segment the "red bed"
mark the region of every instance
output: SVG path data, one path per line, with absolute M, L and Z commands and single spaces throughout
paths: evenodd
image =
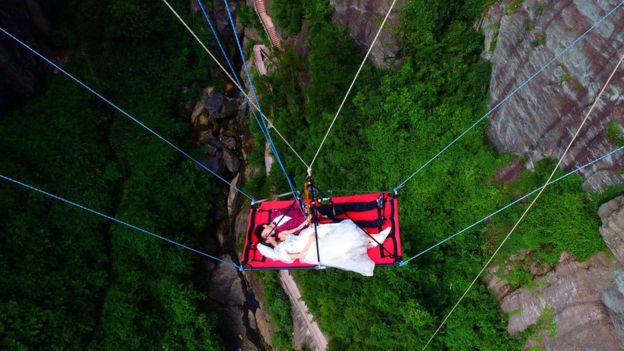
M 371 234 L 375 234 L 388 227 L 392 227 L 392 230 L 382 245 L 368 250 L 369 257 L 379 266 L 388 266 L 397 265 L 401 260 L 401 247 L 399 221 L 398 199 L 387 193 L 373 193 L 357 195 L 332 197 L 331 201 L 336 204 L 354 202 L 367 202 L 374 201 L 383 195 L 383 208 L 357 212 L 348 212 L 336 217 L 340 219 L 351 219 L 355 221 L 362 220 L 371 221 L 383 218 L 382 227 L 363 227 L 364 230 Z M 257 249 L 258 239 L 254 234 L 257 227 L 271 222 L 271 209 L 286 209 L 293 205 L 293 200 L 282 200 L 280 201 L 265 201 L 251 208 L 248 221 L 245 246 L 241 256 L 241 261 L 245 270 L 270 270 L 293 269 L 315 269 L 317 265 L 304 264 L 297 260 L 290 264 L 264 257 Z M 318 222 L 325 223 L 332 221 L 327 219 Z M 320 255 L 322 263 L 322 250 Z

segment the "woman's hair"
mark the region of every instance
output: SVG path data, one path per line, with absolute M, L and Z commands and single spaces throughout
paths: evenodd
M 255 230 L 255 234 L 258 239 L 259 243 L 261 243 L 272 248 L 274 248 L 274 245 L 271 244 L 267 242 L 266 238 L 265 237 L 264 239 L 262 234 L 264 230 L 264 226 L 262 225 L 258 225 Z

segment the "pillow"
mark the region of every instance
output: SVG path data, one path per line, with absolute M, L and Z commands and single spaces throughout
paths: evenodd
M 277 250 L 265 245 L 258 243 L 257 246 L 258 251 L 265 257 L 271 259 L 287 263 L 291 263 L 295 261 L 286 253 L 282 250 Z

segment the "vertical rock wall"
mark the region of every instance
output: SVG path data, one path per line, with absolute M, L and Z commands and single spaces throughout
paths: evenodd
M 624 8 L 620 8 L 561 58 L 539 75 L 515 96 L 509 100 L 491 116 L 488 132 L 489 141 L 501 152 L 509 152 L 525 156 L 529 168 L 540 159 L 560 157 L 582 119 L 620 57 L 624 52 Z M 486 51 L 483 55 L 491 60 L 493 67 L 489 93 L 490 106 L 494 105 L 541 68 L 567 45 L 618 4 L 619 0 L 502 0 L 490 8 L 480 25 L 486 36 Z M 620 69 L 583 130 L 564 161 L 564 169 L 572 169 L 599 157 L 615 148 L 613 137 L 608 135 L 607 128 L 610 122 L 615 136 L 621 133 L 624 120 L 624 69 Z M 624 176 L 619 171 L 624 163 L 624 154 L 619 154 L 581 172 L 586 179 L 586 188 L 595 190 L 624 180 Z
M 3 34 L 0 34 L 0 110 L 6 107 L 17 99 L 31 97 L 36 93 L 42 81 L 45 71 L 41 61 Z M 40 8 L 35 0 L 2 0 L 0 4 L 0 26 L 37 50 L 41 50 L 41 35 L 48 30 L 48 24 L 42 13 Z
M 364 52 L 368 49 L 374 38 L 378 30 L 380 25 L 388 10 L 392 1 L 390 0 L 330 0 L 331 5 L 335 8 L 333 17 L 335 22 L 340 25 L 347 28 L 351 36 L 362 49 Z M 399 9 L 404 0 L 397 1 L 397 3 L 371 52 L 370 58 L 374 65 L 378 67 L 388 67 L 399 63 L 399 59 L 398 55 L 400 50 L 398 37 L 391 31 L 399 22 Z

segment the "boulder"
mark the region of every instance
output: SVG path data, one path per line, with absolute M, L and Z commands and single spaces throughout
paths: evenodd
M 238 172 L 241 164 L 239 159 L 234 153 L 234 152 L 229 149 L 224 149 L 223 152 L 223 160 L 227 170 L 232 173 L 234 173 Z
M 202 95 L 202 104 L 210 116 L 213 117 L 218 114 L 221 109 L 225 101 L 225 97 L 222 93 L 214 92 L 212 88 L 207 88 Z
M 245 302 L 245 297 L 239 273 L 235 268 L 228 264 L 223 263 L 219 263 L 213 272 L 209 294 L 209 297 L 213 300 L 226 305 L 238 305 L 242 306 Z M 231 260 L 231 258 L 227 255 L 220 258 L 227 260 Z
M 227 136 L 223 136 L 223 134 L 220 138 L 221 143 L 228 149 L 231 150 L 236 150 L 237 148 L 237 142 L 235 137 Z
M 602 221 L 602 225 L 599 230 L 603 238 L 607 245 L 619 262 L 624 263 L 624 196 L 619 196 L 610 201 L 607 202 L 600 206 L 598 213 Z

